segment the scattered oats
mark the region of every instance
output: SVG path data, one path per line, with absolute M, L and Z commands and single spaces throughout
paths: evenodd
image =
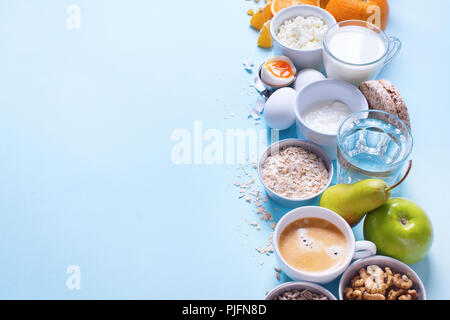
M 255 249 L 261 254 L 265 254 L 268 256 L 269 256 L 274 252 L 273 243 L 273 234 L 272 232 L 269 236 L 269 239 L 264 248 L 259 247 Z
M 277 272 L 281 272 L 281 269 L 278 267 L 274 267 L 274 270 Z
M 253 110 L 250 110 L 249 112 L 248 119 L 252 119 L 256 121 L 259 120 L 260 120 L 260 115 Z
M 277 154 L 269 156 L 262 167 L 262 173 L 263 179 L 268 188 L 279 194 L 292 199 L 303 199 L 315 195 L 325 187 L 328 181 L 329 173 L 321 159 L 314 153 L 299 147 L 288 147 L 283 149 Z
M 255 109 L 260 115 L 263 111 L 265 106 L 266 101 L 263 97 L 259 97 L 256 102 Z
M 234 182 L 234 186 L 240 186 L 240 182 L 239 184 L 236 180 L 236 182 Z
M 266 221 L 271 221 L 273 220 L 273 216 L 268 212 L 266 211 L 260 218 L 261 220 Z
M 251 74 L 253 71 L 254 63 L 250 61 L 244 61 L 243 64 L 245 71 L 246 71 Z
M 246 194 L 244 193 L 240 193 L 238 197 L 239 199 L 243 198 Z
M 270 95 L 267 95 L 267 91 L 262 81 L 257 78 L 255 78 L 251 85 L 249 86 L 254 88 L 258 94 L 263 96 L 267 97 Z M 249 82 L 250 84 L 250 81 Z
M 256 228 L 257 231 L 258 229 L 258 232 L 261 228 L 259 224 L 260 223 L 254 222 L 250 223 L 250 225 Z
M 227 115 L 223 118 L 225 119 L 235 118 L 233 117 L 235 117 L 235 113 L 231 113 Z
M 274 230 L 276 228 L 276 224 L 277 223 L 273 222 L 271 224 L 270 222 L 270 227 Z
M 252 200 L 251 199 L 248 195 L 245 199 L 246 202 L 251 203 Z
M 276 278 L 279 282 L 280 280 L 280 273 L 278 272 L 276 272 Z

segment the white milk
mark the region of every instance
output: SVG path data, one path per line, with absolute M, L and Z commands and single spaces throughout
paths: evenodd
M 328 50 L 343 63 L 333 58 L 325 49 L 324 56 L 324 62 L 328 78 L 343 80 L 352 83 L 357 86 L 362 82 L 376 77 L 384 64 L 384 59 L 378 60 L 383 57 L 387 50 L 386 45 L 382 37 L 373 30 L 359 26 L 347 26 L 339 28 L 328 36 L 326 42 Z M 351 64 L 360 64 L 358 66 Z

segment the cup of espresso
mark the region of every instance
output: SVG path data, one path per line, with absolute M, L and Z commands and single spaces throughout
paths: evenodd
M 278 223 L 274 232 L 274 248 L 281 270 L 292 280 L 313 282 L 323 284 L 331 282 L 344 272 L 353 260 L 369 257 L 376 254 L 376 247 L 374 243 L 367 241 L 356 241 L 351 228 L 343 218 L 329 209 L 313 206 L 296 208 L 286 214 Z

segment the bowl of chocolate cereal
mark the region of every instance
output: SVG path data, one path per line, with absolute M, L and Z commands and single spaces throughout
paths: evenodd
M 307 282 L 297 281 L 295 282 L 288 282 L 280 285 L 276 287 L 272 290 L 266 295 L 265 300 L 337 300 L 335 296 L 327 290 L 321 286 L 313 283 Z
M 420 278 L 409 266 L 398 260 L 388 257 L 379 255 L 355 261 L 344 273 L 341 278 L 339 286 L 339 298 L 342 300 L 426 300 L 426 293 L 425 288 Z
M 293 208 L 308 205 L 313 205 L 315 200 L 330 186 L 333 176 L 333 166 L 331 160 L 323 150 L 317 145 L 310 142 L 297 139 L 285 139 L 277 142 L 273 144 L 261 155 L 258 170 L 258 175 L 268 196 L 278 203 L 284 206 Z

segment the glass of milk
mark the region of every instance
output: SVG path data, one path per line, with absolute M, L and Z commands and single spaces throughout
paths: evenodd
M 401 43 L 399 39 L 395 37 L 389 37 L 378 27 L 368 22 L 357 20 L 348 20 L 336 24 L 328 30 L 324 37 L 323 45 L 324 49 L 323 56 L 326 73 L 328 78 L 346 81 L 358 86 L 365 81 L 375 79 L 383 67 L 392 61 L 401 48 Z

